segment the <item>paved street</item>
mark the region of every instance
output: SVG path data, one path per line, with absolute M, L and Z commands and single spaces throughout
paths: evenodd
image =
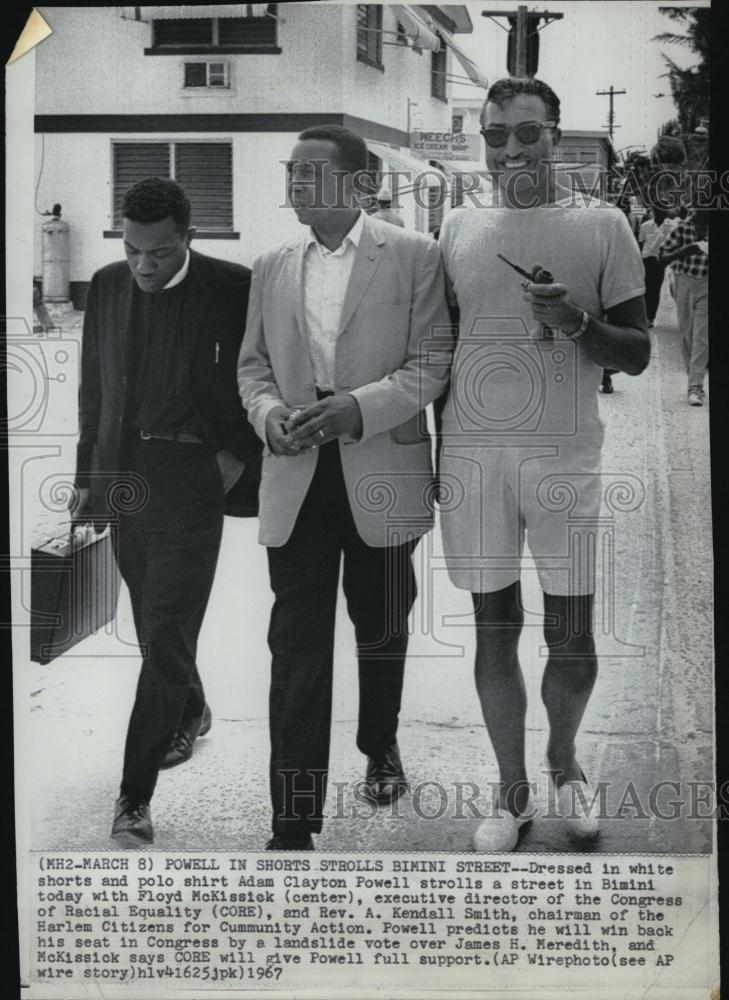
M 607 500 L 601 543 L 602 583 L 596 606 L 600 676 L 579 737 L 580 761 L 593 783 L 606 782 L 609 815 L 624 801 L 626 818 L 604 819 L 597 852 L 704 852 L 710 849 L 710 825 L 685 816 L 691 806 L 689 783 L 712 779 L 712 561 L 707 406 L 689 408 L 672 305 L 664 298 L 654 335 L 653 361 L 642 377 L 615 376 L 615 394 L 600 399 L 607 430 L 603 467 Z M 474 783 L 485 797 L 497 774 L 472 681 L 473 643 L 469 595 L 448 583 L 437 533 L 420 547 L 420 596 L 415 609 L 401 720 L 400 745 L 413 790 L 391 816 L 386 810 L 374 816 L 352 797 L 352 787 L 363 775 L 364 760 L 355 747 L 357 682 L 352 630 L 343 605 L 339 609 L 328 822 L 317 844 L 323 850 L 468 851 L 476 822 L 468 807 Z M 227 518 L 217 576 L 199 646 L 199 661 L 214 719 L 210 735 L 198 742 L 192 761 L 161 775 L 152 807 L 158 849 L 260 849 L 269 835 L 267 783 L 267 691 L 269 663 L 266 635 L 270 603 L 265 550 L 257 545 L 255 522 Z M 139 666 L 128 597 L 123 587 L 116 623 L 44 667 L 16 653 L 16 722 L 22 742 L 20 788 L 28 798 L 28 812 L 18 800 L 18 820 L 31 823 L 33 848 L 107 849 L 113 803 L 118 789 L 124 736 Z M 539 805 L 549 811 L 543 763 L 546 719 L 539 692 L 544 659 L 540 622 L 541 596 L 528 562 L 523 575 L 527 620 L 520 651 L 528 692 L 528 756 Z M 44 476 L 72 469 L 75 386 L 53 382 L 43 429 L 62 426 L 69 437 L 45 437 L 47 459 L 24 462 L 23 495 L 35 495 Z M 537 817 L 520 845 L 520 851 L 564 851 L 572 846 L 557 821 Z M 647 815 L 651 790 L 659 782 L 682 782 L 658 795 L 658 808 L 670 816 L 672 801 L 682 801 L 684 818 L 670 820 Z M 79 315 L 64 319 L 64 338 L 79 337 Z

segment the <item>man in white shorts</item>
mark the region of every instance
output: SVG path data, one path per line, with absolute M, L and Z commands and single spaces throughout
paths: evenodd
M 492 814 L 481 823 L 473 840 L 477 851 L 510 851 L 517 845 L 520 828 L 533 814 L 525 762 L 526 692 L 516 652 L 524 618 L 518 577 L 525 533 L 544 593 L 545 638 L 549 651 L 541 688 L 550 726 L 546 760 L 561 812 L 573 834 L 587 839 L 597 836 L 597 821 L 580 803 L 591 801 L 590 787 L 576 757 L 575 738 L 596 678 L 597 664 L 593 635 L 594 557 L 589 544 L 600 511 L 600 453 L 604 435 L 596 398 L 603 367 L 636 375 L 646 368 L 650 354 L 641 253 L 621 211 L 575 195 L 555 182 L 554 149 L 559 140 L 560 101 L 550 87 L 536 79 L 504 79 L 491 86 L 481 116 L 487 166 L 493 177 L 493 203 L 451 213 L 442 225 L 440 245 L 453 294 L 460 309 L 460 333 L 443 420 L 441 473 L 443 542 L 450 576 L 457 587 L 472 591 L 477 632 L 476 683 L 484 717 L 501 774 Z M 537 281 L 522 280 L 497 254 L 522 267 Z

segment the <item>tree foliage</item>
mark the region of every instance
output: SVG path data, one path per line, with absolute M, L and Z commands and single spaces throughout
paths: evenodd
M 692 133 L 703 118 L 707 118 L 709 113 L 710 87 L 710 12 L 709 8 L 659 7 L 660 12 L 685 28 L 685 33 L 665 32 L 654 37 L 659 42 L 688 48 L 697 58 L 696 63 L 688 68 L 681 68 L 667 55 L 662 55 L 669 70 L 665 74 L 668 78 L 681 132 Z

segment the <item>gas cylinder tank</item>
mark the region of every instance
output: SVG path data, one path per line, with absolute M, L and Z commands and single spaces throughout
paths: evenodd
M 70 300 L 70 228 L 67 222 L 61 218 L 61 205 L 55 204 L 53 210 L 52 218 L 42 224 L 42 286 L 43 300 L 49 302 L 64 302 Z

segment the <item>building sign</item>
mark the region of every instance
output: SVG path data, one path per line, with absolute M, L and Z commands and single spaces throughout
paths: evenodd
M 440 159 L 452 161 L 472 161 L 480 159 L 480 138 L 478 134 L 458 132 L 434 132 L 418 130 L 411 133 L 410 142 L 410 150 L 425 159 Z

